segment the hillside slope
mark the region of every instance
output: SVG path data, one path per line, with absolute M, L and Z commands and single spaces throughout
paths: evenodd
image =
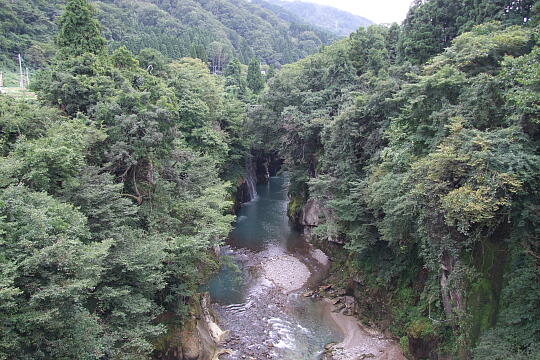
M 373 24 L 371 20 L 332 7 L 301 1 L 267 0 L 271 5 L 278 6 L 293 14 L 300 20 L 309 24 L 323 28 L 339 36 L 346 36 L 355 31 L 360 27 L 366 27 Z M 256 0 L 255 2 L 266 8 L 273 9 L 263 3 L 266 3 L 261 0 Z
M 402 26 L 369 26 L 282 70 L 271 80 L 261 99 L 262 106 L 249 114 L 258 152 L 277 153 L 290 177 L 288 215 L 316 247 L 329 252 L 335 271 L 327 280 L 331 292 L 346 294 L 361 320 L 372 322 L 399 338 L 408 359 L 513 360 L 540 359 L 540 191 L 540 85 L 540 1 L 483 0 L 467 2 L 428 0 L 415 2 Z
M 290 63 L 317 51 L 321 45 L 328 44 L 334 40 L 335 36 L 325 31 L 309 25 L 284 20 L 270 10 L 243 0 L 100 0 L 91 2 L 103 27 L 103 34 L 113 47 L 124 44 L 135 52 L 148 47 L 157 49 L 165 55 L 172 58 L 187 56 L 199 57 L 205 60 L 223 62 L 234 55 L 246 64 L 253 55 L 268 64 L 281 64 Z M 63 0 L 23 0 L 15 2 L 8 0 L 0 0 L 0 28 L 5 35 L 0 40 L 0 67 L 13 66 L 16 53 L 23 53 L 30 67 L 41 67 L 52 54 L 52 44 L 56 26 L 55 22 L 64 5 Z

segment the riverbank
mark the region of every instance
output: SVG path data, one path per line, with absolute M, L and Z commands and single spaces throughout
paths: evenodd
M 212 307 L 217 315 L 219 326 L 229 334 L 220 346 L 229 353 L 220 355 L 218 359 L 243 359 L 308 360 L 321 359 L 330 353 L 325 347 L 330 343 L 344 345 L 344 350 L 349 350 L 364 343 L 367 339 L 358 340 L 358 336 L 349 339 L 350 333 L 358 335 L 358 330 L 351 331 L 353 322 L 348 318 L 342 318 L 318 296 L 321 284 L 328 274 L 330 265 L 328 257 L 321 250 L 314 248 L 298 230 L 292 227 L 287 215 L 288 193 L 288 181 L 286 177 L 271 177 L 267 184 L 257 184 L 257 198 L 240 206 L 237 215 L 237 220 L 225 246 L 221 248 L 222 267 L 208 286 L 213 302 Z
M 214 304 L 214 309 L 219 316 L 220 326 L 230 334 L 222 344 L 224 350 L 217 359 L 249 359 L 253 360 L 268 359 L 295 359 L 354 360 L 358 359 L 391 360 L 405 360 L 399 345 L 395 340 L 387 338 L 381 333 L 367 328 L 354 316 L 347 314 L 346 297 L 339 293 L 331 299 L 332 289 L 327 286 L 320 286 L 322 278 L 329 265 L 328 257 L 320 250 L 308 245 L 301 253 L 288 253 L 278 246 L 271 246 L 266 250 L 255 252 L 244 249 L 231 250 L 241 268 L 248 272 L 252 283 L 245 302 L 226 305 Z M 335 329 L 334 334 L 316 335 L 321 338 L 333 338 L 331 342 L 320 342 L 319 351 L 309 350 L 300 358 L 291 350 L 308 341 L 304 337 L 314 337 L 313 330 L 299 323 L 295 317 L 294 311 L 306 312 L 324 327 Z
M 291 254 L 276 246 L 271 246 L 259 253 L 243 249 L 233 250 L 234 258 L 242 272 L 248 273 L 251 284 L 244 302 L 224 305 L 215 303 L 213 307 L 218 316 L 221 328 L 229 331 L 229 336 L 221 346 L 229 352 L 220 356 L 219 359 L 249 359 L 256 360 L 265 359 L 296 360 L 317 358 L 321 355 L 325 345 L 330 341 L 339 341 L 341 337 L 338 327 L 334 324 L 329 316 L 324 316 L 324 306 L 321 302 L 301 296 L 301 292 L 312 280 L 314 272 L 325 269 L 309 253 Z
M 370 358 L 376 360 L 406 360 L 399 345 L 395 340 L 386 338 L 382 333 L 367 328 L 360 323 L 356 317 L 342 313 L 347 307 L 337 306 L 336 300 L 323 297 L 317 301 L 322 302 L 324 311 L 322 316 L 332 321 L 340 331 L 343 337 L 342 341 L 336 344 L 331 344 L 326 347 L 324 357 L 328 360 L 348 360 Z M 305 287 L 308 279 L 312 275 L 307 266 L 294 256 L 285 254 L 281 254 L 270 258 L 261 264 L 265 277 L 283 291 L 288 293 Z M 328 265 L 328 258 L 320 249 L 310 251 L 311 256 L 322 264 Z M 317 296 L 317 292 L 309 291 L 304 295 Z
M 386 338 L 382 333 L 367 328 L 360 323 L 357 318 L 351 315 L 345 315 L 339 312 L 339 308 L 327 297 L 322 300 L 325 304 L 326 308 L 332 319 L 337 325 L 344 336 L 343 342 L 325 347 L 325 360 L 347 360 L 366 359 L 368 358 L 376 360 L 406 360 L 399 345 L 395 340 Z

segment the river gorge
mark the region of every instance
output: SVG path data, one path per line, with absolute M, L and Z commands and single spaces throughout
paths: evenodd
M 370 333 L 361 327 L 354 317 L 341 314 L 331 301 L 318 297 L 318 290 L 329 269 L 329 258 L 320 250 L 315 248 L 296 230 L 292 227 L 287 216 L 288 193 L 288 180 L 286 176 L 270 177 L 268 183 L 257 185 L 257 196 L 242 206 L 238 212 L 236 224 L 225 245 L 221 247 L 222 266 L 220 272 L 207 285 L 220 326 L 227 332 L 219 359 L 277 359 L 290 360 L 313 359 L 352 359 L 362 355 L 384 359 L 401 359 L 398 345 L 375 332 Z

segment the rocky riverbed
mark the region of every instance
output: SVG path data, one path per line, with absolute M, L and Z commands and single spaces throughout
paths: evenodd
M 354 360 L 363 359 L 386 360 L 406 360 L 399 345 L 395 340 L 387 338 L 377 331 L 372 329 L 367 328 L 352 315 L 345 315 L 341 306 L 336 304 L 336 299 L 323 298 L 323 299 L 332 318 L 338 326 L 345 337 L 340 343 L 326 345 L 323 359 L 328 360 Z
M 225 305 L 215 303 L 213 308 L 218 315 L 222 328 L 229 331 L 227 339 L 223 344 L 223 348 L 228 349 L 229 353 L 221 355 L 219 359 L 289 359 L 293 360 L 314 359 L 321 356 L 325 344 L 329 341 L 339 341 L 342 336 L 338 328 L 329 317 L 324 318 L 325 306 L 318 301 L 301 296 L 301 291 L 308 283 L 316 281 L 312 274 L 323 270 L 325 267 L 307 253 L 294 256 L 277 247 L 270 247 L 262 252 L 255 252 L 244 249 L 234 250 L 234 256 L 237 264 L 247 276 L 251 284 L 246 291 L 245 302 Z
M 355 311 L 354 299 L 327 287 L 320 287 L 328 272 L 329 260 L 322 251 L 314 248 L 299 232 L 292 228 L 287 215 L 288 194 L 288 181 L 286 177 L 272 177 L 267 184 L 257 186 L 257 196 L 251 201 L 242 205 L 238 211 L 235 226 L 221 251 L 222 265 L 221 271 L 207 285 L 213 301 L 212 307 L 217 316 L 219 326 L 228 333 L 220 345 L 223 350 L 218 359 L 269 359 L 292 360 L 335 359 L 356 359 L 362 356 L 383 358 L 397 347 L 394 341 L 384 339 L 381 334 L 367 332 L 352 315 Z M 303 220 L 311 224 L 316 220 L 308 217 Z M 399 360 L 398 355 L 394 354 L 393 360 Z M 323 301 L 324 296 L 332 299 Z
M 351 360 L 370 358 L 384 360 L 405 360 L 398 345 L 394 340 L 384 338 L 382 334 L 365 328 L 352 314 L 354 310 L 349 297 L 344 296 L 324 297 L 332 294 L 331 288 L 318 286 L 318 278 L 313 279 L 315 271 L 318 275 L 327 268 L 328 260 L 322 251 L 312 249 L 302 254 L 290 254 L 277 247 L 271 247 L 265 251 L 253 252 L 244 249 L 236 251 L 236 259 L 243 268 L 250 272 L 252 284 L 244 303 L 224 305 L 214 304 L 214 309 L 219 316 L 221 326 L 228 331 L 228 336 L 221 346 L 228 351 L 222 353 L 218 359 L 306 359 Z

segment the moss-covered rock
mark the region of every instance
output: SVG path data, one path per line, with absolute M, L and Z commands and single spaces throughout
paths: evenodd
M 218 346 L 224 333 L 215 323 L 214 316 L 208 306 L 209 301 L 206 294 L 202 294 L 198 299 L 192 299 L 190 317 L 184 320 L 182 324 L 175 320 L 174 314 L 163 314 L 161 320 L 168 324 L 166 334 L 157 339 L 154 344 L 156 350 L 154 354 L 154 358 L 165 360 L 211 360 L 215 358 L 220 351 Z
M 427 359 L 431 358 L 439 342 L 437 333 L 431 321 L 425 318 L 419 318 L 412 322 L 407 329 L 408 347 L 409 352 L 414 359 Z
M 502 287 L 505 268 L 507 250 L 505 242 L 501 241 L 482 241 L 474 252 L 474 266 L 478 271 L 477 276 L 469 286 L 467 299 L 468 307 L 468 312 L 470 315 L 469 346 L 474 346 L 482 333 L 495 325 L 499 306 L 499 300 Z
M 291 195 L 288 205 L 287 214 L 288 216 L 296 227 L 300 227 L 300 220 L 302 212 L 302 210 L 305 204 L 305 200 L 303 197 L 294 195 L 292 197 Z

